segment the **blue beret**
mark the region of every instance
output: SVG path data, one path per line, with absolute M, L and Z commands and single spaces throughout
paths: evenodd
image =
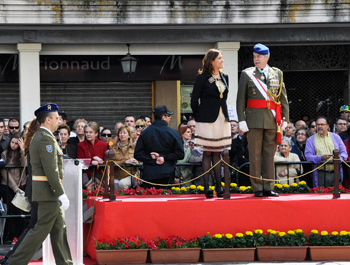
M 53 103 L 48 103 L 44 105 L 39 107 L 34 113 L 36 117 L 39 113 L 44 112 L 51 112 L 58 111 L 59 109 L 57 104 Z
M 260 43 L 259 43 L 255 45 L 254 48 L 254 52 L 259 54 L 261 55 L 265 55 L 269 54 L 269 48 L 266 46 Z
M 168 110 L 168 108 L 164 105 L 159 105 L 161 106 L 156 106 L 153 110 L 154 114 L 157 116 L 163 115 L 164 114 L 173 115 L 174 113 Z

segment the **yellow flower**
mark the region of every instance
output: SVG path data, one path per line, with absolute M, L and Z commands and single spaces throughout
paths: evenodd
M 180 191 L 181 189 L 178 187 L 175 188 L 176 191 Z
M 305 181 L 301 181 L 300 180 L 299 185 L 306 185 L 306 182 Z
M 282 187 L 282 185 L 281 184 L 277 184 L 277 186 L 280 190 Z
M 170 188 L 173 190 L 174 190 L 177 188 L 175 187 Z
M 321 235 L 324 236 L 328 235 L 328 232 L 326 231 L 321 231 Z
M 269 234 L 272 230 L 273 229 L 268 229 L 267 231 Z
M 190 185 L 191 190 L 192 189 L 196 189 L 196 186 L 194 185 Z
M 251 186 L 247 186 L 248 189 L 251 189 Z
M 312 230 L 311 233 L 316 234 L 320 233 L 317 231 L 319 230 Z
M 197 190 L 202 191 L 204 191 L 204 187 L 202 186 L 197 186 Z
M 241 191 L 245 191 L 246 189 L 246 187 L 244 186 L 240 186 L 239 189 Z
M 295 235 L 295 232 L 291 230 L 289 230 L 288 233 L 290 235 Z
M 275 235 L 277 232 L 275 230 L 271 230 L 270 234 Z
M 274 184 L 275 188 L 278 184 L 276 183 Z
M 291 187 L 297 187 L 298 186 L 297 183 L 293 183 L 292 182 Z
M 185 187 L 181 187 L 181 191 L 187 191 L 187 188 Z
M 281 237 L 285 236 L 287 234 L 284 232 L 280 232 L 279 235 Z
M 331 234 L 334 236 L 338 235 L 340 234 L 336 231 L 333 231 Z
M 250 231 L 246 231 L 246 235 L 249 236 L 253 236 L 253 233 Z
M 263 234 L 263 230 L 259 229 L 258 229 L 253 232 L 256 234 Z
M 344 236 L 348 235 L 348 232 L 346 231 L 341 231 L 340 234 L 340 236 Z
M 297 233 L 303 233 L 303 230 L 302 229 L 298 229 L 294 231 Z
M 230 239 L 234 237 L 233 236 L 232 234 L 226 234 L 226 236 L 225 234 L 226 238 Z
M 215 234 L 214 237 L 216 238 L 220 238 L 218 239 L 222 238 L 222 235 L 220 234 Z
M 239 237 L 240 238 L 244 236 L 242 233 L 236 233 L 236 237 Z
M 237 187 L 237 184 L 235 183 L 230 183 L 230 187 Z
M 211 186 L 209 187 L 211 191 L 212 189 L 214 191 L 215 190 L 215 186 Z
M 221 186 L 223 186 L 224 188 L 225 184 L 224 182 L 223 182 L 221 182 Z
M 284 189 L 285 188 L 289 188 L 289 185 L 287 184 L 283 184 Z

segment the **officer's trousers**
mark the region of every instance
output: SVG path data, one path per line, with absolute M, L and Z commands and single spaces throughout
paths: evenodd
M 60 201 L 55 201 L 53 202 L 38 202 L 38 218 L 35 227 L 29 231 L 13 255 L 11 255 L 7 261 L 11 265 L 27 265 L 40 247 L 42 243 L 46 238 L 49 233 L 50 235 L 52 248 L 55 259 L 57 265 L 71 265 L 73 264 L 67 239 L 66 226 L 64 219 L 64 214 L 60 208 Z
M 277 129 L 250 128 L 247 134 L 248 140 L 248 144 L 250 167 L 249 174 L 255 177 L 260 178 L 260 177 L 273 180 L 275 175 L 274 170 L 274 157 L 276 146 L 276 137 Z M 251 178 L 252 188 L 254 192 L 261 191 L 272 191 L 274 187 L 274 182 L 270 181 L 263 181 L 255 178 Z

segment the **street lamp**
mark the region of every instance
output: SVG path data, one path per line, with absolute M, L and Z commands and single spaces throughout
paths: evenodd
M 138 60 L 135 58 L 131 56 L 130 51 L 130 44 L 127 44 L 128 50 L 128 52 L 125 57 L 120 60 L 121 62 L 123 73 L 127 75 L 129 79 L 135 72 L 137 63 Z

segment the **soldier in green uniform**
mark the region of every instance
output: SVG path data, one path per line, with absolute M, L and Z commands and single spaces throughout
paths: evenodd
M 274 154 L 276 149 L 277 143 L 281 138 L 281 134 L 289 119 L 289 109 L 286 91 L 283 81 L 283 73 L 279 68 L 271 67 L 267 64 L 270 55 L 269 48 L 264 45 L 259 43 L 254 46 L 253 59 L 255 66 L 243 70 L 241 76 L 239 83 L 237 99 L 237 111 L 239 122 L 239 129 L 247 133 L 250 164 L 250 175 L 259 178 L 274 179 Z M 252 187 L 256 197 L 269 196 L 279 196 L 273 190 L 274 186 L 274 182 L 270 181 L 263 181 L 259 179 L 251 178 Z
M 40 247 L 45 238 L 50 234 L 52 248 L 55 259 L 57 265 L 64 265 L 73 264 L 67 239 L 66 226 L 64 219 L 64 211 L 68 209 L 69 205 L 69 201 L 65 193 L 62 184 L 63 172 L 63 154 L 52 133 L 57 130 L 59 121 L 58 106 L 53 103 L 48 103 L 35 111 L 35 115 L 41 126 L 34 136 L 29 147 L 32 169 L 32 200 L 38 202 L 38 217 L 37 222 L 34 228 L 30 230 L 13 255 L 12 254 L 5 264 L 18 265 L 27 265 Z

